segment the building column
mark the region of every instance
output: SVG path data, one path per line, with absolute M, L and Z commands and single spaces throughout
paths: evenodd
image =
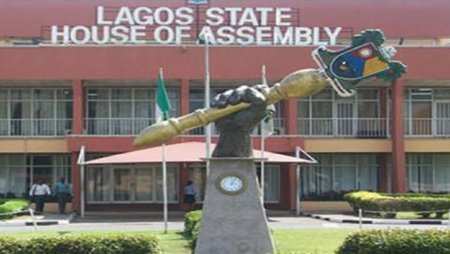
M 386 136 L 388 135 L 387 131 L 389 130 L 388 126 L 389 122 L 388 117 L 387 111 L 388 112 L 387 106 L 388 96 L 387 89 L 385 88 L 380 88 L 379 92 L 380 92 L 379 98 L 379 102 L 380 114 L 379 116 L 382 121 L 383 121 L 381 125 L 382 130 Z
M 83 134 L 84 130 L 84 97 L 82 82 L 81 80 L 73 80 L 72 82 L 73 98 L 73 115 L 72 130 L 72 134 Z
M 75 211 L 80 212 L 81 205 L 80 200 L 81 187 L 80 168 L 77 162 L 78 160 L 78 153 L 76 152 L 72 152 L 71 154 L 72 172 L 71 170 L 72 184 L 72 192 L 73 196 L 72 203 L 72 210 Z
M 397 80 L 392 82 L 392 110 L 391 108 L 392 116 L 392 126 L 391 130 L 392 142 L 392 170 L 393 168 L 392 177 L 392 190 L 394 193 L 401 192 L 407 192 L 407 181 L 405 159 L 404 134 L 404 80 Z
M 293 163 L 288 163 L 290 164 L 282 163 L 280 169 L 280 204 L 282 208 L 289 210 L 295 210 L 296 202 L 296 192 L 297 188 L 296 181 L 296 165 Z
M 184 202 L 184 187 L 188 184 L 186 183 L 190 180 L 189 177 L 189 170 L 188 163 L 184 162 L 185 163 L 180 163 L 180 169 L 179 182 L 180 186 L 179 191 L 179 210 L 183 211 L 187 211 L 189 207 L 187 203 L 186 205 Z
M 296 135 L 298 134 L 297 119 L 297 114 L 298 116 L 297 109 L 297 99 L 290 99 L 284 102 L 283 101 L 283 106 L 282 110 L 283 110 L 282 114 L 281 114 L 284 120 L 284 124 L 285 132 L 286 135 Z
M 388 186 L 388 182 L 389 178 L 388 179 L 387 160 L 387 154 L 377 154 L 377 164 L 379 165 L 378 180 L 379 178 L 378 185 L 378 190 L 384 192 L 389 192 Z M 382 119 L 381 130 L 387 137 L 389 128 L 388 127 L 389 123 L 388 116 L 387 112 L 388 112 L 387 104 L 388 98 L 388 90 L 384 87 L 379 90 L 380 95 L 379 96 L 380 119 Z
M 190 89 L 189 79 L 183 79 L 181 80 L 180 93 L 180 115 L 184 115 L 188 114 L 190 109 L 189 108 L 189 87 Z

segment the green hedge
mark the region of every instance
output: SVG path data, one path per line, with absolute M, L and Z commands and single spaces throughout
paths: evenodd
M 437 217 L 442 217 L 450 207 L 450 195 L 446 194 L 422 194 L 424 193 L 416 194 L 417 193 L 411 194 L 408 193 L 404 194 L 391 194 L 362 191 L 345 194 L 344 198 L 352 207 L 356 211 L 359 209 L 370 211 L 380 211 L 382 216 L 382 212 L 386 212 L 386 215 L 391 214 L 395 216 L 395 212 L 436 211 L 441 210 L 446 211 L 437 213 Z M 431 213 L 421 213 L 422 217 L 426 217 Z
M 11 215 L 1 215 L 1 214 L 17 212 L 18 212 L 29 206 L 29 201 L 24 199 L 4 199 L 0 200 L 0 219 L 5 219 L 10 218 L 13 216 Z
M 345 240 L 336 253 L 339 254 L 419 254 L 450 254 L 450 231 L 440 230 L 406 230 L 397 229 L 393 230 L 376 230 L 362 231 L 349 236 Z
M 197 240 L 199 234 L 201 222 L 202 212 L 201 210 L 196 210 L 198 211 L 193 211 L 188 213 L 185 215 L 184 228 L 184 233 L 186 237 L 190 240 L 192 250 L 193 249 L 195 249 L 196 240 Z
M 159 254 L 163 252 L 155 236 L 139 235 L 106 234 L 108 235 L 84 235 L 61 237 L 40 237 L 23 240 L 10 237 L 0 237 L 0 253 L 15 254 L 96 254 Z

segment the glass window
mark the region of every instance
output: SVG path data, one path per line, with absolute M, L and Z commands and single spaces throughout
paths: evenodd
M 93 168 L 89 167 L 86 171 L 87 171 L 87 190 L 88 188 L 87 199 L 89 201 L 110 201 L 111 196 L 110 171 L 108 168 L 95 167 Z
M 449 100 L 450 98 L 450 89 L 434 89 L 434 98 L 437 99 Z
M 91 89 L 87 89 L 87 94 L 88 100 L 105 100 L 109 99 L 109 91 L 110 90 L 102 88 L 104 89 L 94 88 L 96 89 L 90 88 Z
M 53 100 L 53 89 L 34 89 L 34 99 L 37 100 Z
M 151 201 L 153 200 L 154 190 L 155 180 L 153 175 L 153 171 L 147 168 L 136 168 L 135 173 L 135 182 L 136 180 L 135 189 L 135 200 L 138 201 Z
M 130 201 L 132 193 L 131 192 L 132 177 L 131 172 L 132 174 L 131 169 L 114 168 L 114 188 L 113 192 L 114 196 L 113 200 L 116 201 Z
M 115 100 L 131 100 L 132 98 L 132 89 L 116 89 L 116 88 L 111 90 L 112 94 L 112 99 Z
M 372 190 L 377 190 L 378 182 L 378 167 L 375 154 L 318 154 L 313 156 L 318 160 L 319 164 L 308 166 L 302 166 L 302 177 L 301 182 L 302 190 L 302 196 L 307 200 L 333 200 L 340 199 L 343 193 L 350 191 L 359 189 Z
M 358 98 L 358 100 L 378 100 L 379 96 L 379 90 L 377 89 L 358 89 L 356 94 Z
M 65 171 L 66 180 L 67 178 L 70 183 L 70 175 L 71 167 L 69 155 L 36 155 L 11 154 L 0 156 L 0 163 L 3 167 L 0 171 L 0 194 L 15 197 L 25 197 L 28 195 L 27 188 L 29 188 L 34 181 L 41 180 L 50 186 L 55 182 L 59 176 L 56 172 L 61 171 Z M 64 162 L 59 164 L 58 161 Z
M 10 167 L 9 178 L 8 177 L 9 188 L 8 192 L 13 193 L 15 197 L 25 197 L 29 194 L 26 191 L 27 187 L 27 183 L 26 168 L 24 167 Z
M 0 101 L 6 101 L 8 98 L 8 90 L 6 89 L 0 89 Z
M 3 89 L 10 92 L 4 92 L 4 100 L 0 100 L 0 119 L 5 119 L 6 121 L 0 121 L 0 135 L 24 136 L 22 135 L 45 136 L 66 135 L 65 130 L 71 129 L 72 107 L 72 92 L 70 89 L 42 88 L 37 89 L 29 88 L 24 88 L 16 89 Z
M 67 100 L 71 101 L 73 97 L 73 93 L 71 89 L 57 89 L 57 99 L 60 100 Z
M 408 154 L 407 157 L 408 176 L 409 190 L 416 192 L 426 192 L 433 191 L 433 185 L 432 180 L 433 176 L 432 155 L 430 154 Z
M 173 166 L 172 166 L 167 165 L 167 184 L 168 200 L 169 202 L 173 202 L 178 201 L 178 192 L 179 188 L 178 183 L 178 168 Z M 159 167 L 155 167 L 157 180 L 156 181 L 157 194 L 156 201 L 159 202 L 163 202 L 163 194 L 162 190 L 163 188 L 162 173 L 162 169 Z
M 155 89 L 145 88 L 89 88 L 87 94 L 87 118 L 88 134 L 116 135 L 123 135 L 138 134 L 144 128 L 150 125 L 154 122 L 155 110 Z M 172 107 L 169 113 L 170 116 L 179 116 L 179 98 L 178 89 L 168 88 L 167 91 Z
M 279 200 L 280 188 L 280 178 L 279 165 L 275 165 L 265 164 L 264 181 L 265 181 L 264 186 L 264 201 L 267 202 L 278 202 Z M 258 169 L 260 170 L 260 166 Z
M 204 164 L 191 164 L 189 170 L 189 178 L 193 183 L 194 187 L 196 188 L 197 192 L 196 200 L 200 202 L 204 200 L 205 191 L 206 183 L 206 169 Z
M 29 89 L 11 89 L 11 99 L 16 100 L 27 100 L 31 99 L 30 92 L 32 91 Z
M 447 154 L 437 154 L 434 158 L 435 163 L 434 167 L 435 171 L 435 178 L 436 182 L 434 184 L 434 191 L 439 192 L 450 192 L 450 156 Z
M 0 167 L 0 195 L 4 195 L 2 196 L 5 197 L 7 192 L 9 192 L 8 177 L 9 170 L 6 168 L 2 167 L 1 169 Z

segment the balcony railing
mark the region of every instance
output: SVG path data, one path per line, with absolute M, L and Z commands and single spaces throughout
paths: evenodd
M 387 123 L 387 119 L 383 118 L 298 118 L 298 127 L 300 135 L 311 136 L 355 137 L 374 138 L 383 138 L 389 136 L 389 126 Z
M 72 119 L 0 119 L 0 136 L 63 136 L 71 133 Z
M 93 118 L 91 119 L 86 119 L 86 128 L 87 134 L 92 135 L 135 135 L 139 134 L 141 130 L 149 126 L 155 122 L 155 118 Z
M 274 130 L 273 135 L 283 135 L 285 134 L 284 123 L 284 118 L 273 118 L 274 126 Z M 204 127 L 200 127 L 192 130 L 189 133 L 189 135 L 204 135 Z M 217 129 L 215 125 L 213 123 L 212 126 L 211 131 L 212 135 L 217 135 L 219 134 Z M 260 125 L 258 125 L 253 132 L 252 135 L 260 135 L 261 131 L 260 130 Z
M 405 135 L 412 136 L 437 136 L 435 137 L 444 136 L 450 136 L 450 118 L 406 118 L 405 121 Z

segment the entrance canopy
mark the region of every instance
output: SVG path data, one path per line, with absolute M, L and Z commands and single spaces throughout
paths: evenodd
M 145 149 L 114 155 L 88 161 L 84 164 L 90 165 L 103 164 L 136 164 L 157 163 L 162 161 L 162 151 L 161 147 L 154 147 Z M 167 162 L 202 162 L 206 156 L 205 151 L 205 143 L 199 142 L 189 142 L 185 143 L 182 143 L 167 145 L 165 149 L 166 153 L 165 157 Z M 311 161 L 290 156 L 264 151 L 264 158 L 266 158 L 268 163 L 299 163 L 303 164 L 308 163 L 312 163 Z M 256 159 L 261 158 L 261 151 L 253 149 L 253 155 Z M 216 144 L 211 144 L 211 150 L 213 150 Z

